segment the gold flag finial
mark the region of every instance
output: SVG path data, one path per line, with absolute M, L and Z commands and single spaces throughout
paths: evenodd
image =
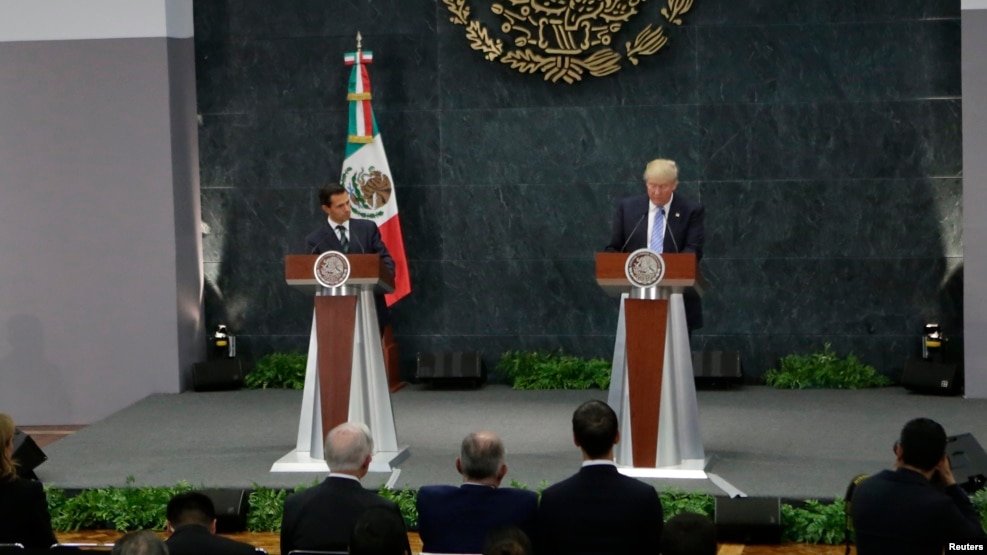
M 361 33 L 358 31 L 356 36 L 357 44 L 357 51 L 361 51 L 361 47 L 362 39 Z

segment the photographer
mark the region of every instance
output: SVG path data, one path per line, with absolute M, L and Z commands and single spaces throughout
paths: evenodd
M 857 486 L 852 498 L 852 516 L 859 555 L 890 554 L 942 554 L 944 546 L 951 542 L 983 542 L 985 538 L 977 513 L 966 494 L 957 483 L 952 473 L 946 451 L 947 436 L 942 426 L 926 417 L 908 421 L 893 448 L 896 458 L 895 469 L 883 471 L 863 481 Z

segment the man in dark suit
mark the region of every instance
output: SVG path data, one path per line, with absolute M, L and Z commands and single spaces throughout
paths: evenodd
M 354 524 L 365 510 L 374 507 L 384 507 L 393 511 L 400 517 L 400 511 L 394 503 L 362 487 L 360 479 L 368 473 L 374 445 L 369 430 L 364 424 L 344 423 L 332 429 L 326 437 L 325 446 L 325 457 L 330 469 L 329 477 L 320 484 L 289 496 L 285 502 L 281 534 L 281 553 L 286 554 L 295 549 L 331 551 L 346 551 Z M 410 544 L 405 549 L 410 553 Z
M 615 412 L 604 402 L 592 399 L 577 408 L 572 419 L 574 442 L 582 451 L 583 461 L 581 470 L 571 477 L 550 487 L 543 492 L 536 520 L 535 551 L 540 554 L 579 555 L 630 555 L 659 553 L 663 522 L 663 511 L 657 492 L 652 486 L 619 473 L 613 459 L 613 447 L 619 440 L 618 422 Z
M 907 423 L 893 449 L 896 456 L 895 469 L 883 471 L 857 484 L 850 501 L 858 554 L 939 555 L 948 543 L 964 544 L 968 541 L 981 543 L 986 540 L 978 515 L 966 494 L 956 482 L 946 452 L 947 436 L 942 426 L 928 418 L 918 418 Z
M 460 456 L 455 463 L 457 471 L 463 476 L 463 483 L 458 487 L 445 485 L 421 487 L 418 492 L 419 533 L 423 542 L 423 551 L 429 553 L 480 553 L 489 531 L 500 526 L 515 525 L 529 535 L 533 533 L 538 500 L 535 492 L 499 487 L 507 471 L 504 445 L 494 432 L 482 431 L 469 434 L 462 442 Z
M 342 185 L 333 184 L 320 189 L 319 196 L 321 207 L 327 218 L 325 223 L 306 237 L 306 246 L 309 254 L 319 254 L 329 251 L 337 251 L 346 254 L 379 254 L 383 262 L 393 274 L 395 267 L 394 261 L 382 240 L 378 227 L 373 221 L 360 219 L 351 219 L 350 195 Z M 376 295 L 375 300 L 380 329 L 384 328 L 390 320 L 388 309 L 382 295 Z
M 657 159 L 647 165 L 644 175 L 647 193 L 622 199 L 618 204 L 613 223 L 611 239 L 605 250 L 611 252 L 631 252 L 646 247 L 659 253 L 695 253 L 697 262 L 702 259 L 704 239 L 704 206 L 675 192 L 678 184 L 678 168 L 673 160 Z M 684 295 L 688 330 L 698 329 L 703 326 L 701 300 L 694 291 L 689 290 Z
M 216 535 L 216 514 L 214 504 L 208 496 L 200 492 L 186 492 L 174 496 L 168 503 L 166 512 L 167 522 L 167 529 L 170 535 L 166 542 L 170 555 L 254 555 L 256 551 L 254 546 Z

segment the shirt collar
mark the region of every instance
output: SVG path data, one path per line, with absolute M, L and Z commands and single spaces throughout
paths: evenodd
M 589 466 L 611 466 L 616 467 L 615 461 L 608 459 L 592 459 L 583 461 L 581 466 L 585 468 Z
M 348 479 L 353 480 L 359 483 L 360 479 L 355 476 L 349 474 L 330 472 L 329 475 L 330 478 L 344 478 Z

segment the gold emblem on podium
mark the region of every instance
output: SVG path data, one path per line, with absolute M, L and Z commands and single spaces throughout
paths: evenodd
M 633 41 L 624 42 L 623 53 L 614 36 L 638 14 L 638 6 L 646 0 L 508 0 L 493 3 L 489 9 L 501 19 L 500 31 L 512 35 L 514 48 L 506 48 L 502 40 L 494 37 L 480 21 L 470 18 L 471 12 L 466 0 L 442 0 L 451 14 L 450 22 L 466 27 L 466 35 L 472 49 L 482 52 L 487 60 L 504 62 L 521 73 L 539 73 L 552 82 L 562 81 L 571 84 L 581 80 L 585 74 L 601 78 L 619 71 L 625 58 L 636 66 L 642 57 L 653 55 L 668 44 L 663 24 L 656 27 L 650 24 L 638 31 Z M 667 0 L 667 6 L 660 11 L 667 24 L 682 25 L 682 15 L 690 12 L 694 0 Z

